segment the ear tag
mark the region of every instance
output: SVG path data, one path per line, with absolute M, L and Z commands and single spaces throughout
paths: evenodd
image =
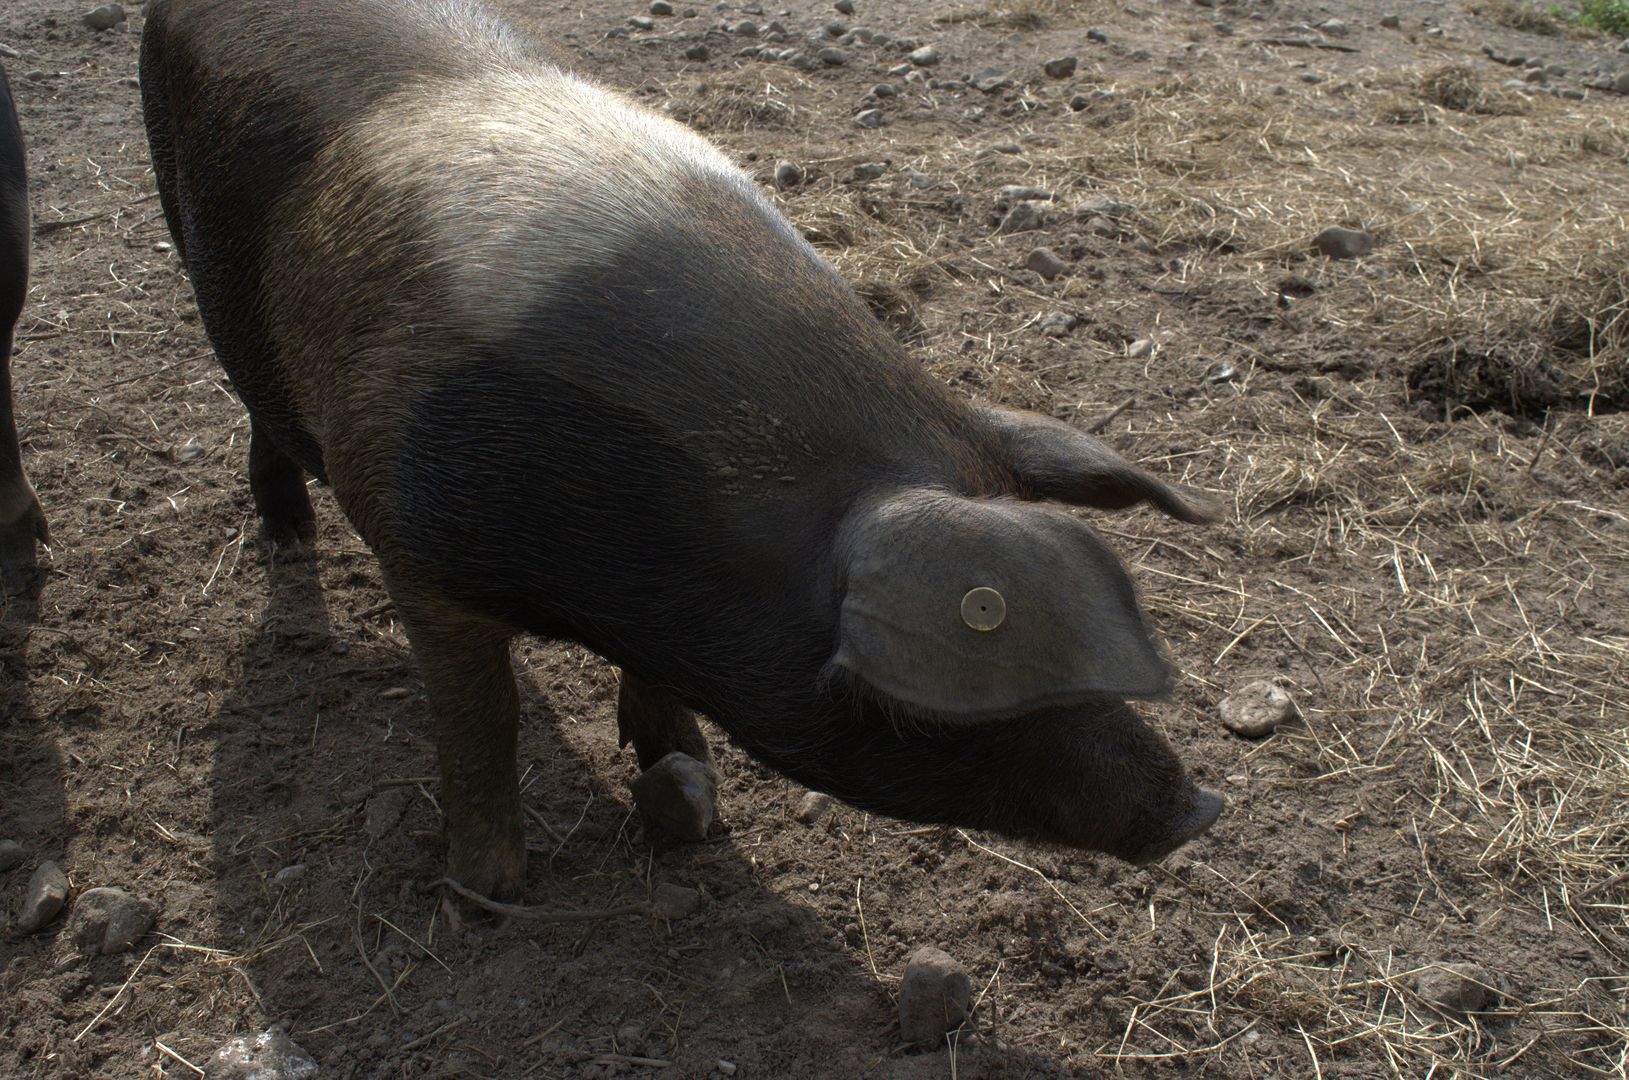
M 965 594 L 961 602 L 961 614 L 964 621 L 970 628 L 982 632 L 992 631 L 1001 625 L 1006 615 L 1006 603 L 1001 594 L 994 589 L 986 587 L 976 587 Z

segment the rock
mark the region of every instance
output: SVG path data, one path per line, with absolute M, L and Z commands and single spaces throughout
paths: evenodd
M 774 181 L 777 187 L 784 190 L 796 187 L 802 183 L 805 177 L 805 173 L 802 167 L 793 162 L 784 160 L 777 163 L 774 173 Z
M 157 910 L 151 902 L 136 897 L 120 887 L 99 887 L 86 890 L 77 897 L 68 920 L 67 929 L 71 940 L 80 951 L 90 954 L 111 954 L 128 951 L 151 928 Z
M 1541 68 L 1529 68 L 1522 74 L 1522 81 L 1527 84 L 1538 85 L 1545 85 L 1549 81 L 1545 71 Z
M 1235 365 L 1227 361 L 1219 361 L 1204 375 L 1204 381 L 1208 384 L 1217 384 L 1234 381 L 1239 373 Z
M 849 179 L 850 183 L 861 182 L 867 182 L 878 179 L 884 175 L 888 166 L 882 162 L 864 162 L 855 166 Z
M 317 1062 L 278 1027 L 273 1027 L 253 1038 L 242 1036 L 232 1039 L 220 1048 L 204 1067 L 204 1080 L 314 1080 L 319 1071 Z
M 125 22 L 127 17 L 124 8 L 119 3 L 107 3 L 92 9 L 82 16 L 82 23 L 91 30 L 99 32 L 111 29 Z
M 843 66 L 848 63 L 848 54 L 843 50 L 832 45 L 819 50 L 817 57 L 823 64 L 829 67 Z
M 1045 336 L 1055 338 L 1065 337 L 1077 324 L 1077 317 L 1067 312 L 1055 311 L 1049 313 L 1041 318 L 1038 324 L 1041 333 Z
M 1023 201 L 1014 205 L 1001 220 L 997 228 L 999 233 L 1014 233 L 1039 229 L 1044 225 L 1044 213 L 1033 201 Z
M 669 882 L 663 882 L 656 885 L 652 894 L 652 906 L 661 917 L 671 920 L 683 919 L 696 911 L 701 905 L 702 897 L 698 890 Z
M 975 88 L 985 93 L 992 93 L 1012 87 L 1014 83 L 1007 71 L 1001 68 L 990 67 L 982 69 L 973 75 L 970 81 Z
M 1069 55 L 1047 61 L 1043 66 L 1043 70 L 1049 78 L 1058 79 L 1065 79 L 1074 75 L 1078 66 L 1078 57 Z
M 19 911 L 15 928 L 22 934 L 32 933 L 42 928 L 54 919 L 62 909 L 66 901 L 68 890 L 68 880 L 62 869 L 55 862 L 47 861 L 40 864 L 28 882 L 23 903 Z
M 686 59 L 699 62 L 710 59 L 711 53 L 710 48 L 704 43 L 698 43 L 690 45 L 685 51 L 684 55 Z
M 1152 339 L 1145 338 L 1133 341 L 1128 347 L 1127 352 L 1128 358 L 1138 359 L 1150 356 L 1154 350 L 1155 344 Z
M 0 843 L 0 872 L 8 871 L 22 864 L 26 859 L 26 851 L 20 843 L 11 839 L 2 839 Z
M 1400 29 L 1401 23 L 1400 16 L 1393 14 L 1389 14 L 1381 17 L 1379 24 L 1382 28 L 1393 29 Z
M 1086 220 L 1085 227 L 1090 234 L 1104 238 L 1115 238 L 1119 236 L 1120 229 L 1111 219 L 1101 216 L 1092 216 Z
M 897 92 L 896 88 L 890 83 L 881 83 L 872 87 L 870 93 L 877 98 L 890 98 L 896 96 Z
M 1087 40 L 1093 43 L 1104 44 L 1108 43 L 1108 38 L 1105 32 L 1099 29 L 1088 29 L 1086 33 Z
M 1337 19 L 1330 19 L 1318 25 L 1318 30 L 1327 37 L 1342 38 L 1348 36 L 1349 30 L 1345 23 Z
M 657 16 L 672 16 L 674 13 L 674 5 L 667 0 L 651 0 L 648 10 L 650 15 Z
M 1293 700 L 1284 688 L 1273 680 L 1257 680 L 1237 688 L 1218 704 L 1218 714 L 1225 727 L 1239 735 L 1249 738 L 1258 738 L 1272 733 L 1277 727 L 1298 717 L 1299 712 Z
M 305 875 L 308 867 L 302 863 L 296 863 L 282 868 L 272 876 L 271 883 L 277 886 L 286 888 L 300 881 Z
M 967 972 L 955 959 L 936 947 L 926 946 L 916 950 L 909 959 L 898 995 L 901 1039 L 909 1046 L 938 1046 L 947 1032 L 954 1030 L 967 1020 L 971 1006 L 971 981 Z
M 835 805 L 835 801 L 832 797 L 821 792 L 807 791 L 800 800 L 794 815 L 799 822 L 810 825 L 815 824 L 825 817 Z
M 836 0 L 834 7 L 839 13 L 846 15 L 852 15 L 856 9 L 853 0 Z
M 1314 72 L 1309 71 L 1305 71 L 1298 74 L 1299 80 L 1305 83 L 1315 85 L 1324 81 L 1324 77 Z
M 1022 149 L 1017 142 L 1002 142 L 992 144 L 980 151 L 979 156 L 989 156 L 995 154 L 1002 154 L 1013 155 L 1021 153 Z
M 738 36 L 753 37 L 758 35 L 759 31 L 758 25 L 754 22 L 750 20 L 742 20 L 729 27 L 729 32 Z
M 1047 189 L 1032 186 L 1018 185 L 1005 185 L 998 192 L 998 204 L 1010 206 L 1015 203 L 1028 200 L 1053 201 L 1056 197 L 1055 193 Z
M 1374 244 L 1372 235 L 1366 231 L 1333 226 L 1320 232 L 1313 240 L 1313 246 L 1321 253 L 1331 258 L 1340 259 L 1356 258 L 1368 255 L 1373 251 Z
M 940 60 L 940 54 L 934 46 L 926 45 L 909 52 L 907 58 L 911 63 L 919 67 L 929 67 L 937 65 Z
M 675 751 L 666 755 L 632 782 L 631 787 L 634 800 L 646 823 L 657 825 L 683 840 L 696 841 L 704 840 L 714 819 L 717 778 L 712 767 L 681 752 Z
M 1490 972 L 1475 963 L 1444 963 L 1433 965 L 1417 975 L 1416 992 L 1433 1007 L 1446 1011 L 1462 1013 L 1480 1012 L 1495 1004 L 1500 996 Z
M 854 123 L 863 128 L 877 128 L 883 125 L 884 117 L 880 109 L 873 108 L 862 111 L 854 116 Z
M 1617 74 L 1614 78 L 1613 89 L 1620 94 L 1629 94 L 1629 72 L 1623 72 Z
M 652 30 L 655 26 L 655 20 L 646 16 L 631 16 L 627 21 L 629 25 L 636 29 L 643 30 Z
M 1047 248 L 1040 247 L 1031 251 L 1026 259 L 1025 266 L 1038 274 L 1048 282 L 1069 271 L 1069 264 Z
M 1620 45 L 1617 50 L 1620 53 L 1624 53 L 1629 54 L 1629 39 L 1625 39 Z

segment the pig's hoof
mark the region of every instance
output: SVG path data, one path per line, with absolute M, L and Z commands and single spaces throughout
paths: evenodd
M 526 879 L 524 850 L 517 859 L 506 855 L 461 859 L 450 856 L 446 876 L 472 892 L 501 903 L 512 903 L 523 899 Z
M 307 560 L 314 554 L 316 535 L 316 524 L 314 518 L 285 519 L 262 518 L 261 536 L 275 562 L 295 562 Z
M 1207 831 L 1217 819 L 1225 805 L 1225 799 L 1218 794 L 1196 788 L 1192 807 L 1166 835 L 1142 848 L 1130 861 L 1137 865 L 1146 865 L 1157 861 Z
M 27 578 L 36 567 L 36 542 L 49 545 L 49 535 L 44 516 L 37 501 L 28 493 L 29 504 L 21 516 L 14 520 L 0 525 L 0 574 L 9 583 L 18 583 Z
M 715 816 L 717 774 L 712 767 L 682 752 L 675 751 L 666 755 L 632 782 L 632 794 L 643 819 L 648 824 L 658 826 L 682 840 L 699 841 L 705 839 Z

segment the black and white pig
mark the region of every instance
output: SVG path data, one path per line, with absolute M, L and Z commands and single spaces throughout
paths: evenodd
M 10 372 L 15 330 L 27 292 L 31 227 L 24 142 L 5 72 L 0 67 L 0 576 L 9 578 L 34 566 L 36 541 L 49 544 L 48 526 L 36 495 L 23 470 L 13 408 Z
M 313 538 L 306 473 L 324 481 L 377 556 L 422 672 L 434 718 L 452 878 L 495 898 L 523 891 L 526 857 L 515 759 L 518 708 L 509 641 L 521 632 L 582 643 L 621 668 L 620 725 L 644 769 L 675 750 L 710 761 L 693 710 L 706 714 L 747 751 L 802 783 L 867 810 L 1153 861 L 1208 829 L 1222 808 L 1124 699 L 1160 694 L 1170 681 L 1121 562 L 1068 507 L 1121 508 L 1144 501 L 1185 522 L 1214 517 L 1212 501 L 1146 474 L 1086 434 L 1041 415 L 969 406 L 924 372 L 747 177 L 700 136 L 570 72 L 561 59 L 467 0 L 161 0 L 149 6 L 140 62 L 145 118 L 162 202 L 212 344 L 251 414 L 250 483 L 266 536 L 277 546 Z

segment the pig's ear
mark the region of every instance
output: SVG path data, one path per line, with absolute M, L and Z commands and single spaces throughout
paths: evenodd
M 1017 477 L 1037 497 L 1105 509 L 1118 509 L 1146 501 L 1178 520 L 1195 523 L 1217 520 L 1222 516 L 1222 505 L 1211 496 L 1185 486 L 1169 484 L 1129 462 L 1098 439 L 1064 423 L 1035 413 L 993 408 L 986 413 L 1006 444 L 1008 459 Z
M 1147 633 L 1131 581 L 1116 556 L 1083 523 L 1059 508 L 1011 499 L 976 500 L 914 489 L 861 505 L 844 521 L 840 559 L 846 573 L 833 667 L 890 703 L 950 722 L 994 719 L 1093 698 L 1154 696 L 1169 688 L 1169 669 Z

